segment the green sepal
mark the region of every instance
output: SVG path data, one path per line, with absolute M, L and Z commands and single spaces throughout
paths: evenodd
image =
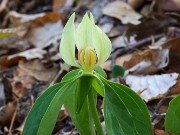
M 104 83 L 103 85 L 102 81 L 95 77 L 92 82 L 92 86 L 95 91 L 103 97 L 104 97 Z
M 107 75 L 103 68 L 99 66 L 96 66 L 94 69 L 95 73 L 96 72 L 105 78 L 107 78 Z

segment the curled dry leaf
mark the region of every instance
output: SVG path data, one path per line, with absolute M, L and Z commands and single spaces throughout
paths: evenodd
M 128 23 L 136 25 L 142 23 L 139 20 L 142 16 L 133 10 L 131 6 L 124 2 L 120 1 L 115 1 L 110 3 L 102 9 L 103 14 L 119 19 L 124 24 L 128 24 Z
M 153 99 L 157 99 L 162 97 L 172 86 L 176 84 L 176 79 L 178 78 L 179 74 L 175 73 L 172 73 L 168 74 L 156 75 L 138 76 L 132 75 L 128 75 L 125 80 L 126 82 L 131 88 L 133 90 L 137 93 L 140 93 L 140 96 L 147 102 Z
M 46 53 L 46 51 L 41 48 L 34 48 L 32 49 L 31 49 L 15 54 L 7 56 L 2 57 L 0 60 L 0 65 L 4 66 L 5 67 L 10 67 L 14 65 L 18 64 L 19 61 L 23 60 L 27 61 L 26 60 L 38 59 L 42 59 Z
M 22 97 L 26 95 L 33 87 L 34 83 L 35 85 L 36 80 L 25 71 L 23 70 L 19 67 L 13 72 L 13 78 L 11 83 L 12 87 L 12 89 L 13 93 L 17 95 L 18 97 Z
M 22 52 L 12 55 L 8 56 L 8 60 L 14 59 L 18 57 L 22 57 L 26 59 L 26 60 L 30 60 L 38 58 L 38 59 L 42 59 L 44 57 L 42 56 L 46 54 L 46 51 L 40 48 L 34 48 L 32 49 L 27 50 L 23 52 Z
M 158 70 L 167 66 L 169 61 L 169 51 L 168 49 L 158 50 L 160 49 L 154 50 L 152 50 L 148 49 L 150 50 L 145 50 L 141 52 L 137 52 L 139 51 L 133 53 L 121 56 L 116 59 L 115 64 L 122 66 L 126 69 L 125 75 L 128 75 L 129 73 L 134 74 L 143 74 L 154 73 L 158 71 Z M 109 61 L 111 60 L 107 61 L 101 66 L 106 70 L 111 71 L 111 61 Z
M 62 23 L 61 22 L 61 16 L 60 14 L 55 12 L 49 13 L 42 13 L 30 15 L 22 14 L 13 11 L 9 13 L 9 14 L 11 21 L 15 26 L 24 24 L 23 31 L 26 31 L 25 35 L 27 36 L 25 38 L 36 47 L 39 48 L 44 48 L 49 46 L 49 45 L 57 43 L 57 41 L 60 37 L 63 27 Z
M 40 81 L 44 81 L 49 82 L 53 80 L 56 75 L 58 71 L 58 67 L 54 67 L 49 69 L 50 68 L 46 68 L 44 64 L 39 60 L 37 59 L 38 60 L 29 61 L 31 62 L 19 64 L 20 69 L 24 71 L 29 75 L 34 77 L 35 78 Z

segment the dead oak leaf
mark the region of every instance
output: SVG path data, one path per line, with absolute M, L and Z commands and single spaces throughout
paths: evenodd
M 108 15 L 106 16 L 110 16 L 118 19 L 121 20 L 122 23 L 125 24 L 131 23 L 132 24 L 137 25 L 141 23 L 142 22 L 138 20 L 142 17 L 142 16 L 133 10 L 131 6 L 124 2 L 120 1 L 116 1 L 112 2 L 105 6 L 102 10 L 103 14 Z
M 32 76 L 38 80 L 41 81 L 49 82 L 52 81 L 52 80 L 56 75 L 58 71 L 58 67 L 54 67 L 49 69 L 50 68 L 46 68 L 44 64 L 39 60 L 35 60 L 25 63 L 19 65 L 20 69 L 25 71 L 28 75 Z

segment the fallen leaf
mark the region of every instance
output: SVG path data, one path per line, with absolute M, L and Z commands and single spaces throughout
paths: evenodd
M 12 55 L 8 56 L 7 60 L 9 60 L 14 59 L 18 57 L 22 57 L 26 59 L 26 60 L 30 60 L 38 58 L 38 59 L 42 59 L 44 57 L 42 56 L 46 54 L 46 51 L 40 48 L 34 48 L 32 49 L 27 50 L 23 52 L 22 52 Z
M 126 70 L 125 75 L 128 75 L 129 73 L 134 74 L 145 74 L 154 73 L 158 71 L 158 70 L 163 68 L 167 66 L 169 62 L 169 50 L 167 49 L 160 50 L 158 49 L 152 50 L 148 49 L 148 50 L 133 52 L 134 53 L 124 55 L 117 58 L 116 57 L 115 64 L 118 65 L 119 65 L 125 68 Z M 102 65 L 102 69 L 103 68 L 108 71 L 111 71 L 111 61 L 109 60 Z
M 42 59 L 46 53 L 46 51 L 41 48 L 32 48 L 34 49 L 30 49 L 22 52 L 7 56 L 1 57 L 0 61 L 0 65 L 6 67 L 10 67 L 15 65 L 19 63 L 18 62 L 23 60 L 24 61 L 35 59 Z
M 135 9 L 137 9 L 146 1 L 144 0 L 128 0 L 128 4 Z
M 175 95 L 180 94 L 180 77 L 178 77 L 176 84 L 173 86 L 170 92 L 170 95 Z
M 147 102 L 153 99 L 158 99 L 162 97 L 172 86 L 176 84 L 177 81 L 175 80 L 178 78 L 179 74 L 175 73 L 170 73 L 170 74 L 152 75 L 141 76 L 135 75 L 129 75 L 125 78 L 126 84 L 128 84 L 132 90 L 136 92 L 136 93 L 140 93 L 140 96 Z
M 10 123 L 13 116 L 14 112 L 16 108 L 17 103 L 13 102 L 9 102 L 8 104 L 0 108 L 0 125 L 3 126 L 4 125 L 9 126 Z
M 157 0 L 156 3 L 158 7 L 159 10 L 168 11 L 172 11 L 176 12 L 180 11 L 180 1 L 178 0 L 167 0 L 169 1 L 165 0 Z
M 32 88 L 36 81 L 34 78 L 35 77 L 30 76 L 27 72 L 23 70 L 19 67 L 13 72 L 13 78 L 11 83 L 12 87 L 13 94 L 14 92 L 18 97 L 22 97 L 26 95 Z
M 155 130 L 155 135 L 169 135 L 166 133 L 165 132 L 164 130 L 156 129 Z
M 44 64 L 39 60 L 37 60 L 39 59 L 35 60 L 25 63 L 19 64 L 20 69 L 24 71 L 29 75 L 32 76 L 38 80 L 47 82 L 51 82 L 53 80 L 56 75 L 58 71 L 58 67 L 48 68 L 46 68 Z
M 171 71 L 180 73 L 180 44 L 179 46 L 180 42 L 180 38 L 178 37 L 179 38 L 175 38 L 171 40 L 170 40 L 163 45 L 170 47 L 168 48 L 170 48 L 170 52 L 169 55 L 170 59 L 168 67 L 170 70 Z
M 61 16 L 60 14 L 55 12 L 47 13 L 42 13 L 30 15 L 22 14 L 13 11 L 9 13 L 11 21 L 15 26 L 24 24 L 23 31 L 26 31 L 24 30 L 25 28 L 27 32 L 25 38 L 36 47 L 39 48 L 44 48 L 49 46 L 49 45 L 57 43 L 57 42 L 60 38 L 60 36 L 62 32 L 63 26 L 61 22 Z
M 59 12 L 60 8 L 65 4 L 66 0 L 53 0 L 53 6 L 52 4 L 53 8 L 53 12 Z
M 60 38 L 60 36 L 62 32 L 63 27 L 61 23 L 62 22 L 57 22 L 55 23 L 48 23 L 46 24 L 42 27 L 34 29 L 32 29 L 28 36 L 28 39 L 35 47 L 40 48 L 45 48 L 52 44 L 56 44 Z
M 141 23 L 142 22 L 138 20 L 142 17 L 142 16 L 133 10 L 131 6 L 130 7 L 127 3 L 120 1 L 113 1 L 115 2 L 111 2 L 102 9 L 103 14 L 105 14 L 105 15 L 119 19 L 123 24 L 127 24 L 130 23 L 136 25 Z

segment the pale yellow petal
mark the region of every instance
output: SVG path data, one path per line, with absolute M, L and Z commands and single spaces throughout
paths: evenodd
M 75 56 L 75 27 L 74 25 L 75 13 L 73 13 L 66 24 L 63 31 L 62 36 L 62 37 L 60 45 L 60 54 L 62 58 L 65 62 L 66 63 L 72 66 L 74 66 L 78 67 L 78 64 L 76 63 Z

